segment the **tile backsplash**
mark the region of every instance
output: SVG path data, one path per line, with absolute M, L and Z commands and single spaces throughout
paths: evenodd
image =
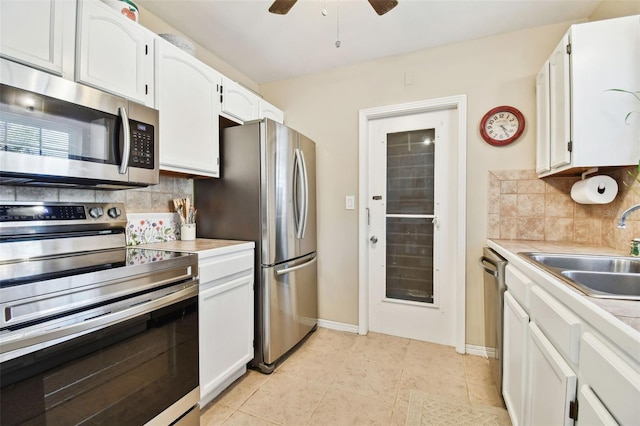
M 134 189 L 111 191 L 84 189 L 65 189 L 34 187 L 25 187 L 0 185 L 0 201 L 49 201 L 72 202 L 124 202 L 127 213 L 154 212 L 174 212 L 172 200 L 176 198 L 189 198 L 193 201 L 193 179 L 161 174 L 159 184 L 147 187 Z
M 177 213 L 161 213 L 151 212 L 149 213 L 127 213 L 128 224 L 126 230 L 126 239 L 127 245 L 136 245 L 179 240 L 180 234 L 180 227 Z
M 620 216 L 625 209 L 640 202 L 640 186 L 634 178 L 636 169 L 633 167 L 595 174 L 607 174 L 617 180 L 619 190 L 615 200 L 608 204 L 590 205 L 578 204 L 572 200 L 570 194 L 572 185 L 581 177 L 551 177 L 539 179 L 534 170 L 510 171 L 489 171 L 488 217 L 488 239 L 510 239 L 544 241 L 561 241 L 601 245 L 622 249 L 628 246 L 631 239 L 640 237 L 640 212 L 633 213 L 629 216 L 626 229 L 617 229 L 617 223 Z

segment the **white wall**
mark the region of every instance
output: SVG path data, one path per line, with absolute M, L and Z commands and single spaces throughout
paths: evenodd
M 563 23 L 500 35 L 355 65 L 313 75 L 260 85 L 260 92 L 268 99 L 285 110 L 286 123 L 317 141 L 318 162 L 319 308 L 320 318 L 352 324 L 358 323 L 358 216 L 361 212 L 344 210 L 344 195 L 358 194 L 358 111 L 362 109 L 461 94 L 468 95 L 467 198 L 467 344 L 484 345 L 483 312 L 483 283 L 478 261 L 486 236 L 488 170 L 513 169 L 530 169 L 534 167 L 535 137 L 535 77 L 542 64 L 571 23 Z M 483 141 L 478 130 L 479 122 L 486 111 L 498 105 L 511 105 L 521 110 L 527 121 L 527 129 L 519 141 L 507 147 L 492 147 Z M 413 76 L 414 84 L 405 86 L 405 73 Z

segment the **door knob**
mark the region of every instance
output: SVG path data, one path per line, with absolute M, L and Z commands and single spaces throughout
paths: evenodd
M 376 243 L 378 242 L 378 238 L 376 236 L 372 236 L 370 239 L 371 242 L 375 244 Z

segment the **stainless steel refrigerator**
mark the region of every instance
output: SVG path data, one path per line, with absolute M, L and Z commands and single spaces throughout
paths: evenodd
M 195 205 L 198 211 L 197 222 L 197 237 L 247 240 L 256 242 L 255 287 L 255 356 L 250 365 L 265 373 L 271 373 L 279 359 L 317 327 L 317 317 L 316 186 L 316 162 L 315 143 L 300 133 L 276 122 L 267 119 L 239 126 L 226 128 L 221 132 L 220 149 L 222 161 L 220 179 L 195 180 L 194 191 Z

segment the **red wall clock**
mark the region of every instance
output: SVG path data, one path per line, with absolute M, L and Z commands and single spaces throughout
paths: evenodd
M 505 146 L 517 140 L 522 134 L 525 128 L 525 119 L 522 113 L 516 108 L 509 106 L 499 106 L 488 111 L 483 117 L 480 123 L 480 132 L 484 140 L 488 143 L 495 146 Z

